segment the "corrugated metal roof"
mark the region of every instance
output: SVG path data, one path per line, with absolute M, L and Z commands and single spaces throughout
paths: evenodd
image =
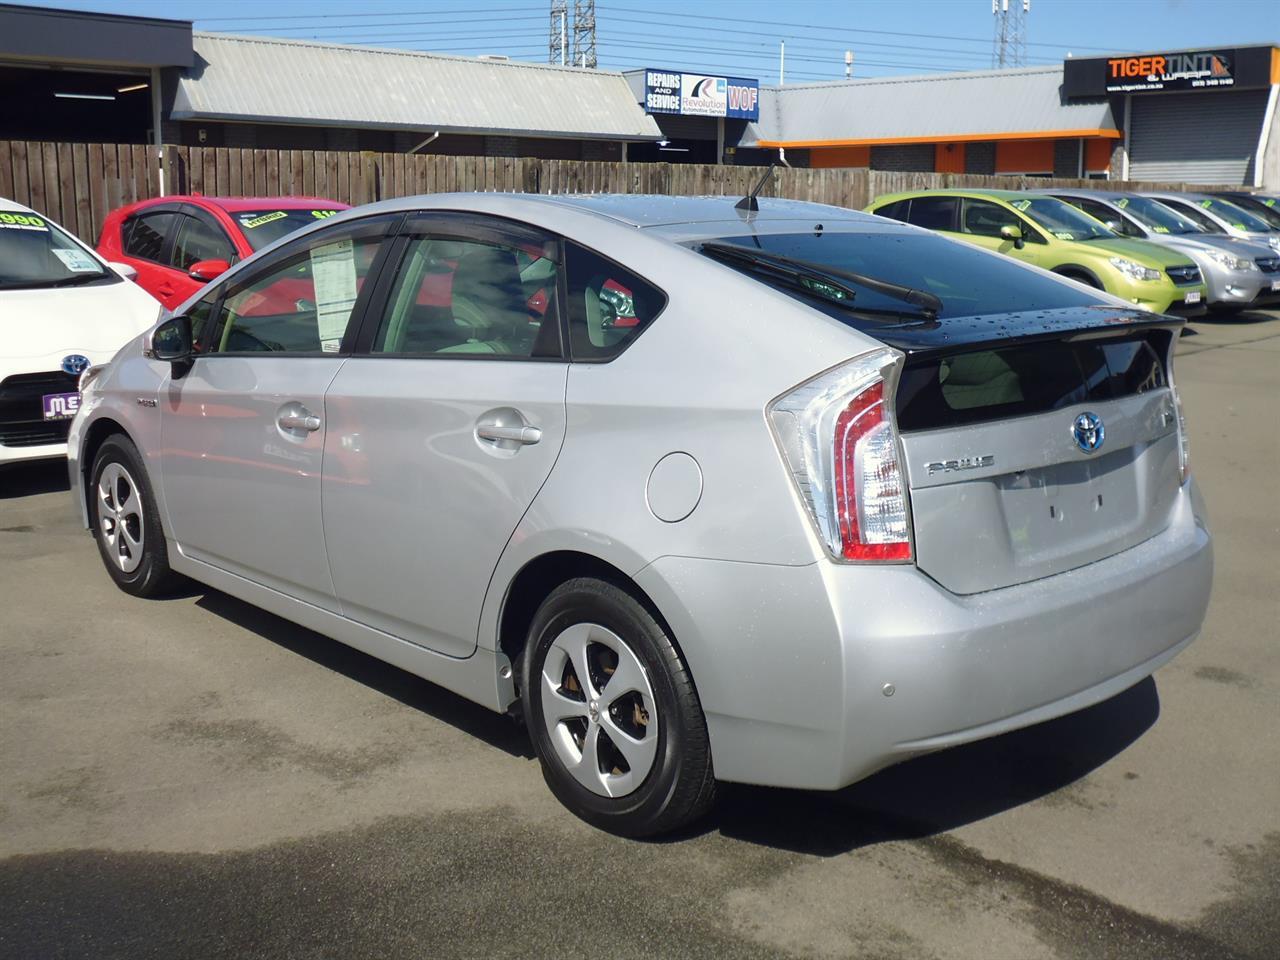
M 656 123 L 642 112 L 621 73 L 367 47 L 195 32 L 196 65 L 181 76 L 171 116 L 175 119 L 211 119 L 447 132 L 624 140 L 654 140 L 662 138 Z
M 1050 136 L 1117 130 L 1110 108 L 1106 101 L 1066 104 L 1061 97 L 1062 69 L 1047 67 L 931 75 L 761 87 L 761 120 L 749 125 L 739 146 L 779 146 L 852 143 L 885 143 L 1009 136 L 1020 134 Z

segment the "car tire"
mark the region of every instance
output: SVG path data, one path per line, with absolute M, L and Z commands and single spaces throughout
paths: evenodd
M 154 597 L 172 591 L 182 580 L 169 566 L 166 543 L 156 501 L 137 447 L 126 437 L 117 433 L 105 440 L 96 454 L 90 474 L 88 510 L 91 527 L 106 569 L 119 588 L 137 597 Z
M 584 577 L 560 585 L 544 601 L 533 618 L 520 666 L 524 719 L 549 788 L 566 807 L 587 822 L 619 836 L 642 837 L 666 833 L 693 822 L 709 810 L 716 795 L 707 725 L 688 669 L 676 645 L 652 612 L 631 593 L 610 582 Z

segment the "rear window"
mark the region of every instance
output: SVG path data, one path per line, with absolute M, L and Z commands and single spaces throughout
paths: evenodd
M 1076 405 L 1121 398 L 1164 387 L 1166 381 L 1162 355 L 1169 338 L 1167 332 L 1155 331 L 1104 341 L 1094 340 L 1072 343 L 1057 341 L 1029 343 L 967 352 L 908 363 L 898 387 L 898 423 L 903 431 L 933 429 L 1036 414 Z
M 233 218 L 253 250 L 257 251 L 300 228 L 328 218 L 341 211 L 335 208 L 318 207 L 313 209 L 278 209 L 268 208 L 234 212 Z
M 177 213 L 167 211 L 138 215 L 130 220 L 125 227 L 124 253 L 129 257 L 163 263 L 162 257 L 166 236 L 171 230 Z
M 935 235 L 902 233 L 846 233 L 817 231 L 799 234 L 780 234 L 719 238 L 718 242 L 746 247 L 901 284 L 935 294 L 944 303 L 939 318 L 1066 308 L 1100 303 L 1099 298 L 1047 274 L 1031 270 L 1010 259 L 991 254 L 964 243 Z M 812 305 L 853 326 L 866 327 L 857 318 L 857 307 L 912 313 L 916 308 L 893 297 L 851 284 L 858 295 L 849 310 L 817 296 L 810 297 L 779 285 L 775 288 Z M 766 284 L 765 278 L 743 271 Z

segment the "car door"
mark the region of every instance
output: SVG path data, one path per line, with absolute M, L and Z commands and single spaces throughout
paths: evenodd
M 230 265 L 238 259 L 235 248 L 226 233 L 212 216 L 187 205 L 180 213 L 174 231 L 174 238 L 169 259 L 174 272 L 171 282 L 176 303 L 182 303 L 199 290 L 207 281 L 191 277 L 189 271 L 194 264 L 202 261 L 221 260 Z
M 122 226 L 122 246 L 126 261 L 138 271 L 136 282 L 168 309 L 178 306 L 186 299 L 178 296 L 179 289 L 174 283 L 182 279 L 182 275 L 171 266 L 170 257 L 172 242 L 180 216 L 180 205 L 174 204 L 152 207 L 129 217 Z
M 325 391 L 346 359 L 343 344 L 350 318 L 361 310 L 373 287 L 367 283 L 394 217 L 356 221 L 300 239 L 217 290 L 217 303 L 202 301 L 192 321 L 198 354 L 185 376 L 171 378 L 161 395 L 161 471 L 170 531 L 184 554 L 317 606 L 338 610 L 326 559 L 320 507 L 322 460 L 326 434 Z
M 336 594 L 346 617 L 439 653 L 465 658 L 475 650 L 480 611 L 490 577 L 509 538 L 551 470 L 564 437 L 566 374 L 560 316 L 559 243 L 537 230 L 500 219 L 459 214 L 425 214 L 409 220 L 396 244 L 378 296 L 366 315 L 356 350 L 338 373 L 325 396 L 328 423 L 323 477 L 324 530 Z
M 982 247 L 1012 256 L 1020 260 L 1042 266 L 1047 266 L 1045 253 L 1047 245 L 1043 237 L 1034 225 L 1013 210 L 1000 204 L 980 198 L 963 198 L 961 230 L 964 237 Z M 1015 241 L 1002 237 L 1001 230 L 1007 226 L 1017 227 L 1022 233 L 1024 242 L 1020 249 Z

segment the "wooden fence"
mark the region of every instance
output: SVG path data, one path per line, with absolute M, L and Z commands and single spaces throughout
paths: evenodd
M 761 167 L 550 160 L 502 157 L 462 157 L 387 153 L 164 146 L 164 194 L 197 193 L 212 196 L 320 196 L 352 204 L 415 194 L 461 191 L 560 193 L 637 193 L 671 195 L 744 195 L 765 173 Z M 161 165 L 155 148 L 135 145 L 0 141 L 0 197 L 10 198 L 42 212 L 91 244 L 96 244 L 105 215 L 117 206 L 160 195 Z M 945 187 L 971 187 L 1012 189 L 1083 186 L 1117 189 L 1182 189 L 1182 184 L 1055 179 L 877 171 L 860 168 L 819 169 L 777 168 L 760 195 L 806 200 L 859 209 L 886 192 Z

